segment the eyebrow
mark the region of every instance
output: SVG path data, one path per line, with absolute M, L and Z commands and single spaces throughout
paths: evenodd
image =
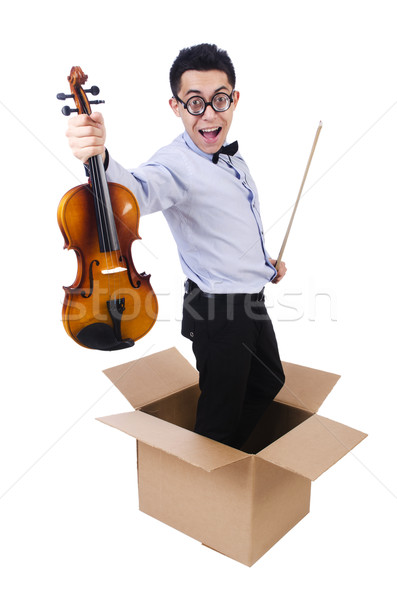
M 197 94 L 202 94 L 202 92 L 201 90 L 191 89 L 187 91 L 185 95 L 186 96 L 192 93 Z M 214 93 L 215 94 L 222 90 L 224 90 L 228 91 L 228 88 L 225 86 L 221 86 L 215 90 Z

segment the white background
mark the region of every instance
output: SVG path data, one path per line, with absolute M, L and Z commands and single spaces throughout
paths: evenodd
M 3 348 L 0 435 L 0 593 L 2 598 L 80 599 L 175 598 L 307 598 L 395 597 L 397 487 L 396 470 L 395 309 L 395 230 L 397 99 L 397 41 L 393 1 L 345 1 L 179 2 L 21 2 L 15 1 L 2 10 L 0 40 L 2 61 L 0 91 L 1 173 L 1 344 Z M 285 255 L 289 274 L 279 286 L 269 286 L 268 300 L 283 359 L 341 374 L 342 378 L 319 412 L 370 434 L 367 439 L 312 485 L 311 513 L 250 569 L 218 554 L 138 511 L 134 440 L 96 421 L 95 417 L 129 410 L 129 405 L 102 373 L 104 369 L 175 345 L 193 363 L 191 349 L 179 333 L 183 279 L 173 241 L 161 214 L 141 219 L 142 242 L 133 244 L 136 268 L 151 273 L 161 310 L 156 327 L 131 350 L 110 354 L 82 349 L 68 338 L 61 323 L 62 285 L 69 285 L 77 274 L 74 253 L 65 251 L 56 220 L 57 203 L 68 189 L 85 181 L 81 165 L 71 156 L 64 133 L 66 125 L 56 93 L 69 91 L 66 78 L 72 65 L 80 65 L 101 92 L 111 154 L 126 166 L 135 166 L 180 133 L 181 124 L 168 107 L 168 70 L 180 48 L 205 41 L 226 48 L 235 64 L 241 98 L 229 140 L 237 139 L 259 187 L 268 249 L 276 257 L 295 200 L 318 122 L 324 125 Z

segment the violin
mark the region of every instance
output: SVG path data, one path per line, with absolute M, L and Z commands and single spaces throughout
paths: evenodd
M 90 175 L 88 184 L 75 187 L 68 191 L 60 201 L 57 213 L 58 223 L 65 242 L 64 248 L 75 251 L 77 258 L 77 275 L 72 285 L 63 287 L 65 294 L 62 311 L 62 319 L 66 332 L 77 343 L 86 348 L 108 351 L 128 348 L 149 332 L 156 320 L 158 312 L 157 298 L 150 284 L 150 274 L 136 272 L 131 253 L 132 242 L 140 238 L 138 231 L 140 211 L 136 199 L 130 190 L 119 184 L 107 182 L 102 157 L 98 155 L 89 159 L 89 169 Z M 76 109 L 63 106 L 62 113 L 67 116 L 72 112 L 91 115 L 91 105 L 103 102 L 98 100 L 88 101 L 86 93 L 97 95 L 100 90 L 94 85 L 89 91 L 82 88 L 88 78 L 79 67 L 73 67 L 68 78 L 71 94 L 57 94 L 58 99 L 74 98 Z

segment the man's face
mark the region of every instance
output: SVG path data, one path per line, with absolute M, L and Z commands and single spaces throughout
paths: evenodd
M 233 100 L 229 109 L 223 112 L 215 112 L 211 105 L 206 107 L 204 114 L 196 116 L 189 113 L 180 102 L 173 97 L 169 102 L 175 114 L 181 118 L 188 134 L 199 149 L 208 154 L 212 154 L 219 150 L 224 143 L 231 125 L 233 114 L 239 98 L 239 92 L 235 91 L 233 95 Z M 201 96 L 206 102 L 210 102 L 214 95 L 219 92 L 226 92 L 229 96 L 233 91 L 226 74 L 222 71 L 217 70 L 203 71 L 189 70 L 184 72 L 181 78 L 181 85 L 178 96 L 185 104 L 192 96 Z

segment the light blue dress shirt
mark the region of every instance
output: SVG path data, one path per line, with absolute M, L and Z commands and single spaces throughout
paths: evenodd
M 149 161 L 130 171 L 125 169 L 110 156 L 106 174 L 108 182 L 116 182 L 129 188 L 137 199 L 142 216 L 158 211 L 163 212 L 176 242 L 183 273 L 198 285 L 202 291 L 212 293 L 257 293 L 276 275 L 276 271 L 269 261 L 269 256 L 265 249 L 257 189 L 246 164 L 239 152 L 232 157 L 221 155 L 217 164 L 212 163 L 212 155 L 203 152 L 194 144 L 186 131 L 170 144 L 160 149 Z

